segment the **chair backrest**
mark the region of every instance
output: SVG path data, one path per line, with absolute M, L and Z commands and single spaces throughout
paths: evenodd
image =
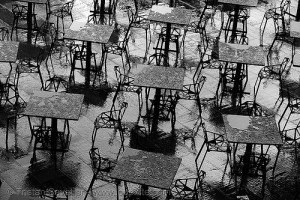
M 105 158 L 101 156 L 98 148 L 91 148 L 89 152 L 91 163 L 93 171 L 97 178 L 98 179 L 104 180 L 108 180 L 110 178 L 109 175 L 111 171 L 112 171 L 116 164 L 115 162 L 107 158 Z
M 9 40 L 9 30 L 5 27 L 0 27 L 0 41 L 5 41 Z
M 169 58 L 166 58 L 165 54 L 161 53 L 157 53 L 159 52 L 155 53 L 150 56 L 149 55 L 148 64 L 150 64 L 159 66 L 163 66 L 164 64 L 164 60 Z M 169 63 L 168 61 L 165 63 Z
M 121 121 L 123 117 L 128 106 L 128 103 L 126 102 L 122 102 L 119 112 L 118 116 L 118 120 L 120 120 Z
M 13 4 L 12 5 L 12 12 L 14 16 L 14 18 L 17 18 L 19 20 L 27 20 L 27 14 L 28 10 L 27 6 L 22 5 L 15 3 Z

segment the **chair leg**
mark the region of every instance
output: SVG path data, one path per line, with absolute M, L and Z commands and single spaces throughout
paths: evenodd
M 87 197 L 90 190 L 91 190 L 96 179 L 97 174 L 94 173 L 93 177 L 92 178 L 91 182 L 86 193 L 86 194 L 84 198 L 84 200 L 86 200 Z
M 94 127 L 92 135 L 92 148 L 94 148 L 94 147 L 96 136 L 98 129 L 95 127 Z

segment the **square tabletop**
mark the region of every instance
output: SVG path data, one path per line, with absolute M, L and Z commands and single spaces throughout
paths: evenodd
M 165 6 L 153 5 L 151 9 L 149 14 L 148 19 L 152 21 L 167 23 L 175 24 L 186 25 L 190 23 L 191 16 L 192 12 L 191 10 L 178 7 L 174 7 L 176 8 Z
M 246 6 L 257 6 L 258 2 L 258 0 L 218 0 L 219 3 L 223 3 L 235 5 Z
M 274 145 L 280 145 L 283 143 L 279 131 L 277 127 L 276 121 L 274 116 L 257 116 L 253 117 L 240 115 L 226 115 L 222 115 L 225 127 L 228 142 L 235 143 L 253 144 Z
M 300 21 L 291 21 L 290 28 L 290 36 L 296 38 L 300 38 Z
M 111 174 L 111 177 L 116 179 L 125 181 L 157 188 L 165 189 L 169 189 L 173 182 L 175 176 L 180 165 L 182 159 L 177 157 L 164 155 L 165 154 L 154 153 L 130 148 L 126 148 L 125 150 Z
M 12 194 L 9 199 L 10 200 L 45 200 L 43 198 L 35 197 L 20 195 L 16 194 Z
M 267 62 L 267 59 L 265 51 L 264 51 L 262 46 L 255 46 L 247 45 L 235 44 L 219 42 L 218 45 L 218 52 L 219 60 L 222 61 L 235 63 L 239 63 L 253 65 L 265 66 Z
M 104 44 L 108 43 L 111 36 L 114 30 L 114 26 L 105 25 L 101 25 L 88 23 L 84 23 L 79 21 L 74 21 L 71 25 L 69 29 L 66 30 L 64 38 L 68 39 L 91 42 Z
M 20 2 L 26 2 L 38 4 L 46 4 L 47 2 L 47 0 L 17 0 Z
M 84 95 L 80 94 L 64 93 L 55 92 L 39 91 L 35 91 L 33 95 L 30 98 L 25 109 L 23 114 L 29 116 L 41 117 L 61 119 L 78 120 L 80 114 L 83 101 Z
M 19 42 L 11 41 L 0 41 L 0 62 L 16 62 L 17 58 L 18 50 L 19 46 Z
M 22 42 L 20 42 L 18 48 L 17 58 L 18 60 L 29 59 L 37 59 L 38 57 L 45 47 L 34 45 L 28 43 Z
M 176 90 L 182 90 L 184 81 L 185 73 L 185 72 L 184 68 L 179 68 L 169 67 L 150 65 L 138 64 L 137 67 L 138 70 L 132 72 L 132 77 L 133 75 L 134 79 L 133 85 L 142 87 L 155 88 L 167 89 Z

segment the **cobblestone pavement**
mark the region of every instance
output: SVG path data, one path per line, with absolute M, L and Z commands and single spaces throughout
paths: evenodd
M 94 126 L 94 120 L 101 112 L 109 110 L 111 106 L 116 84 L 116 79 L 113 66 L 122 66 L 121 57 L 108 55 L 108 86 L 100 86 L 96 89 L 89 91 L 85 91 L 85 100 L 79 121 L 70 121 L 72 137 L 70 149 L 63 157 L 63 161 L 59 161 L 59 167 L 65 178 L 64 183 L 69 185 L 70 200 L 83 200 L 93 174 L 90 163 L 89 152 L 91 145 L 91 137 Z M 22 151 L 18 159 L 11 158 L 7 160 L 3 155 L 0 161 L 0 179 L 3 180 L 0 190 L 0 200 L 8 200 L 10 194 L 36 195 L 38 186 L 36 182 L 30 176 L 30 160 L 32 156 L 33 147 L 27 117 L 19 118 L 16 132 L 12 127 L 7 127 L 4 113 L 0 117 L 0 148 L 5 149 L 5 130 L 9 128 L 9 142 L 10 146 L 16 145 Z M 297 179 L 299 172 L 298 160 L 295 156 L 294 150 L 286 145 L 280 153 L 275 179 L 271 179 L 271 173 L 267 174 L 267 183 L 265 199 L 293 199 L 297 192 Z M 224 173 L 227 158 L 224 153 L 208 152 L 202 168 L 207 174 L 205 179 L 203 199 L 231 199 L 234 185 L 228 166 Z M 194 159 L 203 142 L 203 132 L 200 128 L 195 138 L 195 149 L 190 141 L 178 138 L 175 145 L 168 143 L 166 149 L 171 149 L 169 154 L 182 158 L 182 162 L 175 178 L 194 177 L 196 173 Z M 203 118 L 204 122 L 210 127 L 215 125 L 216 112 L 213 108 L 219 73 L 218 69 L 205 69 L 201 72 L 208 78 L 201 93 Z M 198 34 L 188 32 L 185 39 L 184 53 L 181 54 L 181 66 L 186 68 L 185 83 L 191 83 L 193 74 L 199 62 L 198 47 Z M 176 126 L 177 133 L 186 132 L 193 128 L 198 119 L 198 109 L 195 101 L 179 100 L 176 110 L 177 121 Z M 276 104 L 279 94 L 279 82 L 272 80 L 266 80 L 258 93 L 257 100 L 262 106 L 275 112 L 277 122 L 287 102 L 285 102 L 278 108 Z M 265 11 L 274 4 L 279 5 L 279 1 L 269 0 L 264 2 L 260 1 L 258 6 L 250 9 L 250 17 L 248 21 L 248 29 L 249 45 L 259 45 L 259 27 Z M 100 129 L 96 145 L 100 150 L 101 154 L 112 158 L 116 158 L 121 143 L 120 138 L 109 129 Z M 143 62 L 145 47 L 145 35 L 144 30 L 133 29 L 129 43 L 130 58 L 135 69 L 136 63 Z M 89 194 L 88 200 L 116 199 L 116 185 L 101 181 L 96 181 L 93 192 Z M 138 99 L 136 94 L 129 94 L 124 92 L 118 96 L 118 100 L 128 102 L 129 106 L 124 117 L 125 123 L 129 126 L 138 120 Z M 39 78 L 33 74 L 21 76 L 19 89 L 23 100 L 28 101 L 30 95 L 36 90 L 40 90 Z M 75 0 L 73 11 L 74 20 L 86 20 L 90 13 L 90 8 L 93 0 Z M 11 0 L 0 0 L 0 21 L 3 26 L 12 27 Z M 69 63 L 58 55 L 53 55 L 54 73 L 67 76 L 71 73 Z M 253 100 L 253 87 L 259 71 L 262 67 L 256 66 L 249 66 L 247 91 L 251 94 L 245 96 L 243 100 Z M 256 178 L 249 178 L 248 188 L 253 194 L 250 199 L 260 199 L 261 180 Z M 210 37 L 215 37 L 220 27 L 220 13 L 216 12 L 214 21 L 208 24 L 207 30 Z M 117 9 L 116 19 L 119 24 L 128 24 L 127 14 L 120 5 Z M 269 23 L 266 29 L 264 45 L 271 44 L 274 34 L 273 26 Z M 283 44 L 279 50 L 279 60 L 285 57 L 291 57 L 291 49 L 289 45 Z M 72 88 L 72 92 L 82 93 L 81 85 L 83 81 L 83 74 L 76 72 L 77 87 Z M 153 47 L 158 36 L 151 25 L 152 31 L 150 48 L 148 55 L 154 53 Z M 49 159 L 49 155 L 44 152 L 37 152 L 41 165 Z M 45 7 L 38 5 L 36 11 L 41 19 L 45 19 Z M 300 76 L 298 68 L 292 68 L 290 73 L 297 81 Z M 293 128 L 297 125 L 298 115 L 288 122 L 288 127 Z M 125 139 L 125 146 L 132 146 L 134 142 L 128 133 Z M 93 51 L 98 53 L 97 57 L 99 62 L 101 50 L 100 46 L 92 44 Z M 169 128 L 169 122 L 159 123 L 159 127 L 167 132 Z M 296 13 L 297 0 L 292 0 L 291 13 Z M 271 163 L 275 161 L 276 149 L 271 147 Z M 47 80 L 48 74 L 45 65 L 42 66 L 42 76 Z M 6 63 L 1 63 L 1 72 L 5 73 L 7 67 Z M 66 19 L 67 28 L 71 23 L 71 19 Z M 240 155 L 243 151 L 244 146 L 237 150 Z M 121 184 L 120 195 L 122 196 L 124 189 Z M 119 4 L 123 3 L 128 0 L 119 0 Z M 54 23 L 56 19 L 51 19 Z M 300 51 L 297 46 L 296 51 Z

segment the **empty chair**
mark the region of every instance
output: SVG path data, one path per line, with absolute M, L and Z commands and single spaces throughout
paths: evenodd
M 113 104 L 110 110 L 110 111 L 103 112 L 99 115 L 97 117 L 94 122 L 94 127 L 92 135 L 92 147 L 94 147 L 97 134 L 97 131 L 101 128 L 111 128 L 117 130 L 119 130 L 122 144 L 123 147 L 124 138 L 123 133 L 122 123 L 122 119 L 127 108 L 128 104 L 127 102 L 123 102 L 119 108 L 115 105 L 115 102 L 113 102 Z
M 176 179 L 174 183 L 171 187 L 170 191 L 168 194 L 168 199 L 181 200 L 187 199 L 196 200 L 203 199 L 198 197 L 201 196 L 203 192 L 203 181 L 207 173 L 201 170 L 197 175 L 196 177 L 188 178 Z
M 223 171 L 226 171 L 227 165 L 230 160 L 231 148 L 228 142 L 225 137 L 225 132 L 222 130 L 207 130 L 205 123 L 202 123 L 202 127 L 204 135 L 204 141 L 196 157 L 196 165 L 198 169 L 198 171 L 201 169 L 207 154 L 209 152 L 213 151 L 218 152 L 222 152 L 227 154 L 227 162 L 225 166 L 225 170 Z
M 125 70 L 126 64 L 128 64 L 129 70 L 131 68 L 129 60 L 129 55 L 128 42 L 130 35 L 130 31 L 132 24 L 131 22 L 128 26 L 124 27 L 121 26 L 117 27 L 116 28 L 113 33 L 110 40 L 110 43 L 106 44 L 105 43 L 104 49 L 104 53 L 103 51 L 104 56 L 105 72 L 107 72 L 107 58 L 108 54 L 113 54 L 121 56 L 122 62 L 122 66 Z M 123 57 L 125 54 L 125 58 Z
M 139 9 L 139 7 L 137 4 L 136 7 L 137 10 L 134 11 L 129 5 L 127 8 L 127 10 L 129 22 L 130 23 L 132 24 L 132 28 L 137 28 L 145 30 L 145 41 L 146 39 L 145 46 L 145 54 L 146 56 L 149 49 L 151 38 L 150 25 L 150 21 L 148 20 L 147 19 L 143 11 L 144 10 Z M 133 37 L 133 41 L 135 41 L 134 39 Z
M 57 38 L 59 37 L 59 33 L 62 33 L 64 36 L 65 24 L 65 19 L 66 17 L 70 17 L 72 22 L 73 22 L 72 10 L 74 5 L 74 1 L 76 0 L 69 0 L 62 2 L 62 1 L 56 4 L 53 4 L 52 1 L 49 0 L 48 3 L 48 9 L 47 18 L 50 19 L 52 15 L 53 16 L 56 17 L 56 30 Z M 60 28 L 62 25 L 62 29 L 60 32 Z M 61 20 L 61 26 L 59 21 L 59 20 Z
M 201 71 L 202 71 L 201 66 L 198 66 L 193 76 L 193 81 L 192 83 L 183 85 L 183 90 L 177 92 L 177 97 L 178 99 L 191 100 L 196 100 L 197 105 L 199 110 L 199 116 L 201 116 L 201 106 L 200 97 L 200 93 L 206 80 L 206 76 L 202 76 Z
M 15 31 L 16 35 L 16 39 L 18 39 L 18 30 L 27 30 L 27 25 L 28 27 L 27 21 L 27 17 L 28 17 L 27 13 L 28 11 L 28 7 L 26 6 L 15 3 L 12 5 L 13 21 L 11 35 L 11 40 L 13 36 L 13 32 Z M 32 28 L 36 31 L 38 26 L 37 24 L 36 15 L 34 12 L 32 16 L 31 16 L 33 21 Z
M 279 7 L 275 7 L 270 9 L 265 12 L 263 19 L 260 26 L 260 45 L 263 45 L 264 32 L 267 24 L 270 19 L 274 20 L 273 21 L 274 26 L 275 30 L 275 35 L 279 30 L 280 32 L 279 27 L 284 26 L 284 16 L 288 13 L 290 13 L 290 7 L 291 1 L 289 0 L 281 0 L 280 6 Z
M 258 93 L 261 82 L 264 79 L 269 79 L 276 80 L 280 81 L 283 77 L 285 75 L 288 73 L 289 69 L 288 65 L 290 60 L 289 58 L 285 57 L 280 64 L 271 64 L 268 66 L 263 67 L 259 72 L 254 87 L 254 101 L 256 101 L 257 93 Z
M 96 180 L 100 180 L 108 182 L 114 182 L 114 180 L 110 178 L 110 173 L 114 168 L 116 165 L 116 161 L 109 158 L 108 158 L 101 156 L 98 148 L 91 148 L 89 152 L 91 163 L 92 168 L 93 172 L 93 176 L 84 199 L 85 200 L 86 199 L 88 195 L 90 190 L 92 190 L 93 185 Z

